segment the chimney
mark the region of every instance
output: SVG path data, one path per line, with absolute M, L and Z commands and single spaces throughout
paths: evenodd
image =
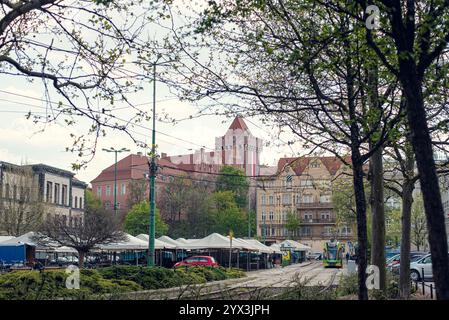
M 138 157 L 139 156 L 142 156 L 142 152 L 137 152 Z
M 167 154 L 165 153 L 161 153 L 161 158 L 166 158 L 167 156 Z

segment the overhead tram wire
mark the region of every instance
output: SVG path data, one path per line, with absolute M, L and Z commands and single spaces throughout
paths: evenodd
M 203 148 L 215 151 L 215 149 L 207 147 L 185 139 L 177 137 L 167 133 L 160 131 L 156 130 L 156 132 L 160 134 L 180 141 Z M 0 90 L 0 92 L 1 92 L 12 95 L 30 99 L 48 103 L 52 104 L 59 105 L 59 103 L 52 101 L 47 100 L 28 96 L 26 95 L 9 92 L 4 90 Z M 114 115 L 108 115 L 112 118 L 123 122 L 128 123 L 129 121 L 118 117 Z M 140 124 L 136 123 L 132 123 L 133 126 L 139 127 L 146 130 L 150 130 L 150 128 Z M 101 113 L 102 115 L 102 112 L 93 110 L 91 110 L 84 108 L 79 108 L 80 110 L 95 113 Z M 65 104 L 61 104 L 64 106 L 71 108 L 73 108 L 72 106 Z M 35 106 L 33 107 L 45 109 L 47 108 L 40 106 Z M 20 104 L 20 102 L 13 102 L 16 103 Z

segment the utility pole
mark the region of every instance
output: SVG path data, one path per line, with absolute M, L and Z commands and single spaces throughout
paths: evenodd
M 149 235 L 148 258 L 147 264 L 150 268 L 155 265 L 155 191 L 155 183 L 157 171 L 156 154 L 156 132 L 155 128 L 156 124 L 156 66 L 162 66 L 170 64 L 173 61 L 169 61 L 157 62 L 161 57 L 159 55 L 155 62 L 149 63 L 152 67 L 153 79 L 153 105 L 152 116 L 153 114 L 152 123 L 152 133 L 151 160 L 147 162 L 149 167 L 150 185 L 149 200 L 150 204 L 149 221 Z M 143 64 L 147 64 L 145 61 Z M 140 64 L 141 62 L 137 62 Z
M 150 184 L 150 193 L 149 197 L 150 205 L 149 228 L 149 249 L 148 266 L 151 267 L 155 265 L 155 181 L 157 169 L 156 160 L 156 153 L 155 146 L 156 142 L 155 137 L 155 127 L 156 123 L 155 119 L 156 115 L 155 111 L 156 109 L 156 62 L 153 65 L 153 112 L 152 123 L 153 121 L 152 136 L 151 162 L 149 162 Z
M 101 150 L 108 152 L 114 152 L 115 154 L 114 174 L 114 215 L 116 219 L 117 217 L 117 208 L 118 210 L 117 201 L 117 154 L 123 152 L 129 152 L 130 150 L 126 148 L 124 148 L 117 150 L 115 148 L 111 147 L 110 149 L 104 149 L 104 148 Z

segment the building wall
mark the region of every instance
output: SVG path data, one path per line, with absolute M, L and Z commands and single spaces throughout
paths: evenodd
M 304 243 L 309 245 L 315 250 L 321 251 L 325 242 L 332 238 L 337 230 L 336 225 L 336 218 L 331 201 L 332 179 L 339 173 L 331 174 L 323 163 L 318 158 L 310 161 L 309 165 L 298 175 L 292 167 L 288 166 L 273 177 L 260 181 L 257 190 L 257 235 L 263 238 L 265 229 L 267 231 L 265 238 L 268 243 L 279 242 L 289 238 L 297 239 Z M 294 232 L 287 230 L 286 225 L 288 212 L 295 214 L 300 221 L 300 227 Z M 355 232 L 349 227 L 343 227 L 336 238 L 341 241 L 352 240 Z

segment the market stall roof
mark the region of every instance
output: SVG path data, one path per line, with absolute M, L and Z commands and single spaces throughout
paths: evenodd
M 155 249 L 175 249 L 176 247 L 175 245 L 156 239 L 155 240 Z M 139 234 L 136 238 L 139 240 L 143 241 L 145 244 L 145 249 L 148 249 L 149 235 L 147 234 Z
M 274 250 L 275 253 L 281 254 L 282 252 L 280 248 L 280 244 L 275 243 L 273 244 L 269 247 L 273 250 Z
M 177 248 L 182 249 L 184 246 L 184 244 L 177 241 L 169 237 L 170 236 L 162 236 L 157 239 L 159 240 L 166 243 L 173 245 Z
M 261 249 L 257 246 L 248 242 L 245 240 L 241 238 L 233 238 L 233 247 L 237 244 L 241 245 L 243 248 L 244 249 L 252 251 L 256 251 L 259 252 L 260 250 Z M 229 235 L 227 238 L 229 239 Z
M 187 244 L 192 242 L 193 241 L 199 240 L 197 239 L 191 239 L 179 238 L 175 240 L 178 241 L 176 242 Z
M 11 240 L 12 239 L 16 237 L 12 236 L 0 236 L 0 243 L 4 242 L 5 241 Z
M 267 246 L 256 239 L 241 239 L 249 243 L 258 248 L 260 252 L 265 253 L 274 253 L 277 250 L 275 249 L 276 248 L 271 248 L 268 246 Z M 278 250 L 277 249 L 278 253 L 281 253 L 280 250 Z
M 192 241 L 185 244 L 188 249 L 230 249 L 230 241 L 228 238 L 217 233 L 212 233 L 212 234 L 201 239 L 197 239 Z M 242 244 L 233 244 L 233 248 L 239 249 L 243 249 Z
M 295 250 L 296 251 L 308 251 L 312 249 L 311 247 L 307 246 L 293 240 L 285 240 L 279 244 L 281 248 L 283 247 L 287 248 L 291 248 Z

